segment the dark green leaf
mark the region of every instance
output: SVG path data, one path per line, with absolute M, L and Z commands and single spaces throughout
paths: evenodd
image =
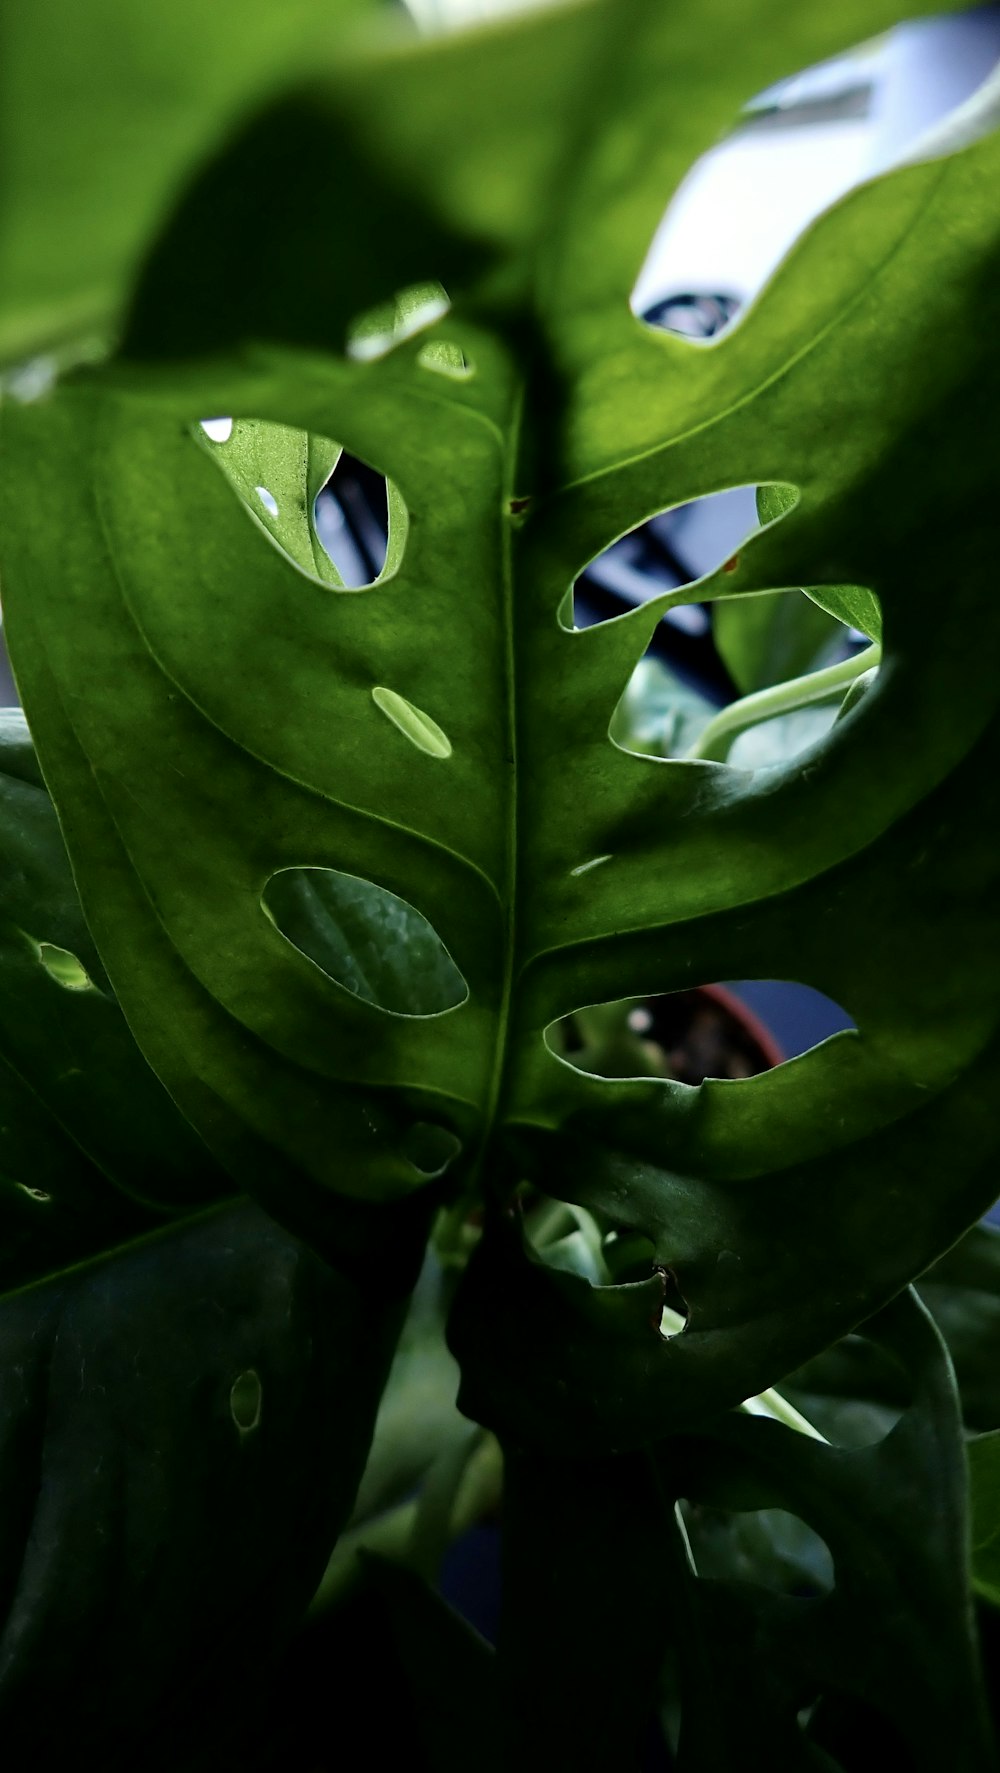
M 418 1576 L 396 1564 L 372 1557 L 365 1559 L 368 1578 L 385 1611 L 408 1698 L 415 1713 L 419 1742 L 426 1756 L 427 1773 L 467 1773 L 471 1756 L 482 1773 L 500 1773 L 502 1764 L 498 1736 L 498 1702 L 495 1657 L 489 1645 Z
M 1000 1229 L 978 1224 L 919 1279 L 919 1290 L 947 1343 L 956 1374 L 966 1427 L 979 1432 L 1000 1426 L 1000 1384 L 997 1367 L 997 1350 L 1000 1345 Z M 865 1433 L 866 1417 L 877 1418 L 878 1412 L 898 1412 L 906 1398 L 905 1383 L 899 1369 L 881 1358 L 873 1344 L 851 1337 L 822 1353 L 782 1383 L 801 1395 L 806 1412 L 827 1432 L 838 1438 L 842 1431 Z
M 10 709 L 0 716 L 0 1209 L 3 1228 L 0 1292 L 9 1290 L 166 1227 L 175 1217 L 197 1213 L 233 1191 L 233 1185 L 173 1106 L 141 1056 L 118 1007 L 83 919 L 53 807 L 38 772 L 23 715 Z
M 871 1721 L 890 1726 L 898 1764 L 933 1773 L 952 1759 L 959 1727 L 963 1762 L 970 1769 L 993 1767 L 968 1591 L 965 1458 L 953 1378 L 943 1343 L 913 1295 L 897 1302 L 864 1331 L 905 1367 L 913 1399 L 892 1432 L 873 1447 L 836 1449 L 763 1419 L 732 1414 L 696 1437 L 670 1440 L 656 1454 L 666 1494 L 741 1510 L 780 1507 L 792 1510 L 820 1534 L 832 1553 L 836 1583 L 829 1596 L 795 1600 L 737 1580 L 686 1579 L 687 1596 L 676 1616 L 685 1697 L 678 1764 L 684 1773 L 706 1773 L 737 1764 L 752 1770 L 825 1766 L 823 1716 L 858 1714 L 863 1732 L 844 1765 L 862 1767 L 879 1736 Z M 797 1721 L 820 1700 L 805 1734 Z
M 0 1696 L 5 1744 L 14 1764 L 58 1765 L 74 1754 L 116 1771 L 144 1763 L 151 1743 L 158 1767 L 183 1765 L 208 1732 L 245 1745 L 254 1720 L 253 1693 L 269 1657 L 306 1606 L 354 1497 L 402 1307 L 379 1272 L 359 1282 L 331 1270 L 252 1207 L 241 1205 L 0 1303 L 4 1371 L 0 1387 L 0 1483 L 4 1500 L 0 1553 Z
M 972 1580 L 976 1593 L 1000 1608 L 1000 1429 L 987 1434 L 976 1437 L 968 1443 L 970 1491 Z
M 671 1510 L 665 1509 L 646 1456 L 568 1462 L 529 1454 L 509 1453 L 505 1462 L 503 1586 L 498 1668 L 508 1766 L 534 1773 L 565 1767 L 591 1773 L 613 1766 L 632 1773 L 651 1734 L 659 1670 L 668 1636 L 675 1591 L 670 1569 L 675 1528 Z

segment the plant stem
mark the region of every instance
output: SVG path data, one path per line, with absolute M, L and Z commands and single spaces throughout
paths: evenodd
M 862 652 L 832 666 L 750 694 L 728 705 L 713 718 L 685 754 L 686 759 L 724 761 L 734 739 L 743 731 L 762 722 L 826 699 L 849 687 L 858 677 L 879 664 L 882 650 L 878 644 L 873 644 Z

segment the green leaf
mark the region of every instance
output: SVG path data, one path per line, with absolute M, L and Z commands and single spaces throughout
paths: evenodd
M 976 1226 L 920 1278 L 919 1292 L 945 1338 L 956 1374 L 966 1428 L 978 1433 L 1000 1427 L 1000 1387 L 996 1355 L 1000 1330 L 1000 1229 L 986 1224 Z M 866 1420 L 879 1413 L 898 1413 L 906 1398 L 905 1382 L 897 1367 L 881 1359 L 872 1345 L 852 1337 L 821 1354 L 783 1382 L 782 1390 L 793 1389 L 806 1412 L 826 1433 L 865 1432 Z
M 733 1570 L 724 1580 L 688 1574 L 674 1617 L 685 1699 L 678 1760 L 685 1773 L 708 1773 L 737 1761 L 749 1769 L 830 1767 L 824 1752 L 845 1753 L 844 1766 L 863 1766 L 879 1738 L 878 1721 L 892 1729 L 891 1744 L 913 1769 L 933 1773 L 953 1755 L 956 1720 L 961 1720 L 963 1758 L 970 1769 L 994 1766 L 968 1593 L 965 1460 L 954 1380 L 944 1347 L 929 1316 L 913 1295 L 898 1301 L 863 1331 L 904 1368 L 911 1392 L 909 1404 L 891 1433 L 868 1448 L 839 1449 L 758 1418 L 733 1413 L 697 1436 L 667 1440 L 655 1455 L 666 1494 L 742 1511 L 780 1506 L 795 1513 L 823 1537 L 832 1555 L 836 1580 L 830 1593 L 809 1599 L 774 1594 Z M 803 1733 L 799 1715 L 816 1707 Z
M 1000 1608 L 1000 1429 L 990 1433 L 973 1438 L 968 1445 L 970 1488 L 972 1579 L 976 1593 Z
M 152 13 L 129 0 L 93 0 L 84 14 L 71 0 L 42 0 L 5 7 L 0 55 L 0 100 L 5 130 L 0 199 L 0 362 L 14 362 L 36 352 L 79 348 L 80 343 L 117 325 L 147 241 L 177 190 L 266 88 L 306 69 L 318 46 L 328 44 L 332 21 L 349 18 L 361 8 L 346 1 L 290 0 L 278 10 L 265 0 L 220 0 L 209 7 L 182 0 Z
M 535 1773 L 556 1767 L 572 1767 L 588 1773 L 612 1766 L 630 1770 L 640 1765 L 655 1712 L 658 1677 L 677 1597 L 671 1569 L 672 1512 L 665 1509 L 647 1455 L 568 1462 L 508 1449 L 505 1464 L 502 1606 L 497 1665 L 507 1765 Z
M 713 636 L 720 655 L 741 695 L 803 675 L 817 664 L 826 648 L 839 632 L 837 625 L 808 598 L 796 592 L 779 595 L 721 600 L 713 608 Z
M 511 1440 L 601 1455 L 754 1394 L 879 1307 L 979 1215 L 995 1190 L 999 978 L 995 926 L 998 611 L 989 431 L 997 405 L 997 138 L 864 187 L 819 221 L 742 322 L 708 352 L 640 326 L 626 299 L 667 193 L 753 89 L 897 17 L 894 5 L 795 10 L 764 0 L 714 0 L 709 13 L 632 0 L 559 9 L 486 32 L 321 57 L 309 86 L 276 90 L 189 187 L 150 252 L 114 369 L 79 375 L 47 401 L 4 405 L 1 486 L 5 612 L 12 652 L 96 943 L 144 1054 L 237 1185 L 319 1238 L 336 1194 L 375 1204 L 419 1192 L 447 1165 L 456 1193 L 509 1195 L 524 1178 L 650 1240 L 691 1310 L 684 1335 L 659 1339 L 656 1277 L 633 1292 L 534 1267 L 497 1208 L 455 1322 L 468 1407 Z M 608 741 L 609 722 L 669 596 L 580 634 L 559 622 L 573 578 L 594 554 L 658 509 L 748 482 L 797 487 L 800 499 L 698 595 L 864 586 L 886 612 L 885 661 L 875 687 L 806 757 L 760 773 L 631 755 Z M 751 974 L 799 979 L 843 1002 L 859 1027 L 763 1077 L 690 1089 L 659 1078 L 588 1078 L 559 1059 L 545 1030 L 585 1006 Z M 196 428 L 212 412 L 273 425 L 338 442 L 392 480 L 410 516 L 402 556 L 370 591 L 344 594 L 253 520 Z M 284 938 L 261 904 L 275 874 L 324 868 L 402 899 L 432 928 L 469 990 L 438 1015 L 378 1008 Z M 377 359 L 344 352 L 366 312 L 433 278 L 449 290 L 451 312 Z M 304 166 L 352 168 L 336 227 L 318 228 Z M 438 342 L 461 349 L 473 373 L 461 381 L 423 353 Z
M 707 724 L 714 710 L 713 704 L 685 684 L 659 660 L 647 654 L 635 668 L 612 718 L 609 731 L 612 740 L 626 750 L 639 754 L 662 757 L 682 755 Z
M 183 1765 L 209 1741 L 246 1750 L 254 1729 L 253 1685 L 305 1609 L 354 1497 L 402 1307 L 380 1272 L 359 1281 L 333 1271 L 252 1207 L 242 1203 L 99 1264 L 0 1302 L 4 1365 L 0 1471 L 5 1503 L 0 1545 L 5 1614 L 0 1629 L 0 1695 L 5 1741 L 14 1761 L 52 1765 L 89 1750 L 110 1770 L 135 1766 L 154 1753 L 156 1767 Z
M 312 519 L 316 497 L 332 474 L 341 453 L 339 446 L 326 439 L 251 420 L 237 422 L 225 440 L 206 439 L 206 446 L 255 519 L 274 540 L 305 572 L 342 587 L 342 579 L 319 541 Z
M 835 632 L 828 623 L 806 613 L 808 606 L 789 596 L 778 607 L 773 597 L 751 616 L 754 606 L 720 604 L 714 618 L 722 655 L 743 691 L 801 674 L 821 644 Z M 841 624 L 858 629 L 874 641 L 882 640 L 882 614 L 877 595 L 863 586 L 827 586 L 803 587 L 806 598 Z M 798 492 L 794 487 L 772 484 L 758 487 L 757 499 L 758 515 L 762 525 L 774 524 L 798 504 Z M 786 653 L 807 657 L 794 669 L 782 670 L 780 676 L 769 676 L 758 683 L 743 683 L 742 673 L 778 671 Z M 816 643 L 809 652 L 814 636 Z
M 84 922 L 52 804 L 42 783 L 22 714 L 11 709 L 0 714 L 0 1110 L 0 1222 L 3 1228 L 0 1293 L 168 1227 L 174 1219 L 201 1212 L 233 1191 L 233 1185 L 178 1113 L 136 1048 Z

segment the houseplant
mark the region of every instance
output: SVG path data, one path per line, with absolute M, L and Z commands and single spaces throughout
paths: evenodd
M 35 748 L 15 720 L 4 731 L 4 1403 L 5 1726 L 15 1753 L 52 1760 L 81 1736 L 109 1765 L 245 1763 L 256 1674 L 317 1583 L 359 1477 L 392 1346 L 429 1232 L 456 1284 L 448 1321 L 463 1410 L 504 1448 L 504 1614 L 496 1663 L 401 1565 L 374 1567 L 434 1763 L 580 1767 L 637 1764 L 663 1670 L 681 1768 L 852 1766 L 880 1730 L 913 1767 L 992 1764 L 967 1588 L 966 1462 L 956 1388 L 939 1332 L 909 1287 L 995 1197 L 996 972 L 991 841 L 995 787 L 996 135 L 894 172 L 823 217 L 741 323 L 709 349 L 645 330 L 628 312 L 629 288 L 668 192 L 752 92 L 900 16 L 891 0 L 793 13 L 766 0 L 568 5 L 488 31 L 424 38 L 364 3 L 153 8 L 50 0 L 8 12 L 0 269 L 3 398 L 0 515 L 5 629 Z M 632 756 L 606 735 L 665 599 L 579 634 L 566 614 L 573 578 L 602 547 L 653 512 L 728 485 L 763 486 L 765 526 L 698 594 L 738 599 L 798 589 L 883 644 L 879 675 L 818 745 L 771 771 Z M 547 1031 L 583 1007 L 744 976 L 799 978 L 843 1002 L 858 1028 L 761 1077 L 688 1089 L 660 1077 L 596 1078 L 563 1062 Z M 826 1541 L 835 1587 L 804 1595 L 698 1578 L 687 1555 L 693 1508 L 791 1511 Z M 779 1398 L 767 1420 L 737 1410 L 856 1331 L 900 1379 L 903 1414 L 875 1445 L 842 1450 Z M 342 445 L 389 478 L 393 528 L 386 571 L 371 592 L 343 594 L 314 536 L 310 508 Z M 606 1266 L 601 1285 L 531 1232 L 549 1200 L 574 1209 Z M 975 1447 L 979 1520 L 990 1531 L 992 1440 Z M 237 422 L 217 444 L 199 422 L 223 413 Z M 950 624 L 925 644 L 944 595 Z

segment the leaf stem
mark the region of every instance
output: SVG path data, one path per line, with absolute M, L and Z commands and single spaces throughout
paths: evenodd
M 696 741 L 684 754 L 687 759 L 724 761 L 731 745 L 738 734 L 759 723 L 827 699 L 850 686 L 860 676 L 880 663 L 882 650 L 876 642 L 862 652 L 836 664 L 748 695 L 724 707 L 706 726 Z

